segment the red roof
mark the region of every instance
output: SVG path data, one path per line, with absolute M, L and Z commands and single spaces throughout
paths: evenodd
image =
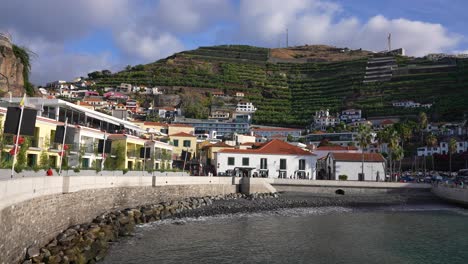
M 318 151 L 329 151 L 344 150 L 342 151 L 351 150 L 358 150 L 358 148 L 354 146 L 349 146 L 345 147 L 341 146 L 320 146 L 315 149 Z
M 380 124 L 385 125 L 390 125 L 396 123 L 391 120 L 385 119 L 387 120 L 382 121 L 382 123 Z
M 184 124 L 168 124 L 168 126 L 177 127 L 194 127 L 192 125 Z
M 210 144 L 203 147 L 204 148 L 218 147 L 229 148 L 234 148 L 233 146 L 229 145 L 224 142 L 218 142 L 214 144 Z
M 363 158 L 362 153 L 331 153 L 335 160 L 340 161 L 361 162 Z M 385 160 L 383 156 L 379 153 L 364 153 L 364 161 L 367 162 L 384 162 Z
M 211 145 L 211 147 L 232 147 L 234 146 L 229 145 L 224 142 L 218 142 L 216 143 Z
M 261 147 L 257 149 L 226 149 L 219 151 L 222 153 L 236 153 L 257 154 L 264 154 L 287 155 L 316 155 L 297 147 L 283 141 L 275 139 L 267 143 Z
M 181 132 L 174 134 L 170 135 L 170 137 L 197 137 L 195 136 L 194 135 L 183 132 Z

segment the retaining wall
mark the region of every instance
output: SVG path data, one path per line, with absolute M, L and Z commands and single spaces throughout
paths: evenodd
M 271 179 L 270 184 L 279 192 L 298 192 L 320 194 L 334 194 L 339 189 L 343 190 L 345 194 L 366 195 L 393 193 L 407 193 L 430 192 L 431 185 L 427 184 L 403 183 L 381 182 L 359 181 L 336 181 L 318 180 L 314 181 L 306 180 L 284 179 Z
M 96 216 L 104 212 L 189 197 L 195 197 L 233 193 L 238 192 L 238 180 L 228 177 L 160 177 L 110 176 L 86 176 L 56 177 L 28 177 L 4 181 L 0 181 L 0 263 L 18 263 L 28 247 L 44 245 L 59 233 L 70 226 L 91 221 Z

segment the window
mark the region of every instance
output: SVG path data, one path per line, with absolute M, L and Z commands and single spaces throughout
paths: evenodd
M 246 157 L 242 158 L 242 166 L 249 166 L 249 158 L 244 158 Z
M 280 159 L 280 170 L 286 170 L 287 166 L 286 159 Z
M 305 160 L 304 159 L 300 159 L 299 162 L 299 170 L 305 170 Z
M 235 164 L 235 158 L 233 157 L 228 157 L 228 165 L 230 166 L 234 166 Z
M 261 158 L 260 163 L 260 169 L 265 170 L 267 169 L 267 159 L 265 158 Z
M 183 142 L 183 146 L 186 147 L 191 147 L 191 143 L 190 140 L 184 140 Z
M 179 140 L 173 140 L 173 145 L 176 147 L 180 146 L 179 145 Z

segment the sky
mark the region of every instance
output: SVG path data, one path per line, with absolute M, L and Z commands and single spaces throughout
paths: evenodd
M 286 46 L 286 28 L 289 33 L 289 45 L 319 44 L 379 51 L 386 49 L 388 32 L 392 34 L 392 48 L 403 47 L 409 56 L 423 56 L 429 53 L 468 53 L 468 28 L 465 23 L 468 1 L 462 0 L 293 0 L 78 0 L 0 0 L 0 31 L 10 33 L 15 44 L 26 47 L 34 53 L 32 64 L 31 81 L 38 86 L 56 80 L 70 80 L 96 70 L 108 69 L 114 72 L 121 70 L 126 66 L 152 62 L 184 50 L 195 49 L 200 46 L 227 44 L 243 44 L 270 47 Z

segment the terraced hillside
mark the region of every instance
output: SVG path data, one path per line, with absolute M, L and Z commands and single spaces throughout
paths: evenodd
M 118 73 L 97 78 L 97 87 L 116 86 L 122 83 L 153 86 L 176 87 L 183 91 L 184 87 L 194 88 L 202 94 L 215 89 L 227 92 L 241 91 L 246 93 L 247 99 L 252 101 L 258 109 L 254 117 L 254 123 L 289 126 L 305 126 L 310 122 L 313 112 L 321 108 L 328 108 L 333 112 L 350 107 L 362 108 L 366 117 L 382 115 L 415 115 L 422 109 L 404 109 L 392 107 L 391 102 L 395 100 L 414 100 L 421 103 L 433 103 L 434 107 L 429 112 L 436 117 L 447 119 L 461 119 L 463 113 L 468 111 L 468 60 L 456 60 L 435 62 L 420 58 L 396 57 L 398 67 L 395 71 L 390 81 L 363 84 L 368 58 L 375 55 L 369 53 L 344 50 L 337 61 L 336 55 L 332 61 L 323 61 L 323 53 L 320 54 L 320 61 L 314 61 L 310 54 L 307 61 L 280 63 L 272 63 L 270 49 L 238 45 L 223 45 L 225 46 L 203 47 L 196 50 L 181 52 L 165 59 L 146 65 L 139 65 Z

